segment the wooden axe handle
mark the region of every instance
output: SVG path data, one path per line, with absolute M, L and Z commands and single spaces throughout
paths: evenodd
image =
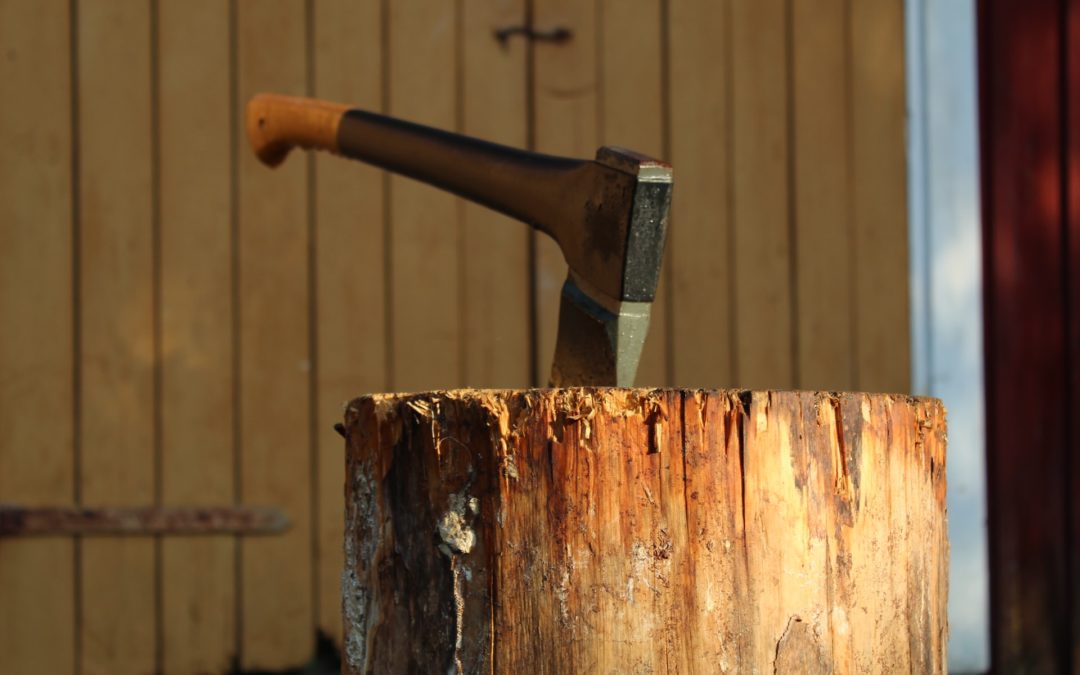
M 263 162 L 272 167 L 280 164 L 292 148 L 319 149 L 339 153 L 337 137 L 339 124 L 349 106 L 325 101 L 274 94 L 258 94 L 247 105 L 246 124 L 247 134 L 257 156 Z
M 294 146 L 325 150 L 424 182 L 517 219 L 551 236 L 558 243 L 571 270 L 577 274 L 576 287 L 615 313 L 620 302 L 651 302 L 654 296 L 671 182 L 669 165 L 616 147 L 599 149 L 596 161 L 544 155 L 321 100 L 260 93 L 247 104 L 247 131 L 258 158 L 272 166 L 280 163 Z
M 591 161 L 548 156 L 517 149 L 322 100 L 265 93 L 254 96 L 247 105 L 246 123 L 249 139 L 258 158 L 272 167 L 281 163 L 293 147 L 328 151 L 421 181 L 496 210 L 542 230 L 558 241 L 571 265 L 578 261 L 587 203 L 596 202 L 598 209 L 625 201 L 633 194 L 631 175 L 607 169 L 614 176 L 601 181 L 598 165 Z M 625 227 L 620 233 L 617 223 L 600 234 L 607 236 L 604 257 L 621 262 Z M 619 289 L 614 282 L 604 290 L 616 296 Z M 601 192 L 613 190 L 620 194 L 601 199 Z

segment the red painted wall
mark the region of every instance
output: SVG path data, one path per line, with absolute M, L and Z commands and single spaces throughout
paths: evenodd
M 995 672 L 1070 672 L 1080 665 L 1080 622 L 1078 618 L 1080 503 L 1077 406 L 1080 396 L 1078 307 L 1080 266 L 1080 59 L 1080 0 L 987 0 L 979 4 L 980 99 L 984 243 L 988 479 L 990 523 L 992 652 Z

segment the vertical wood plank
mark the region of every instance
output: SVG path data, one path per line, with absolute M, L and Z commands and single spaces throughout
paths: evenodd
M 531 373 L 529 250 L 530 232 L 528 226 L 470 202 L 462 202 L 463 328 L 464 385 L 475 387 L 528 387 Z M 526 10 L 524 0 L 465 0 L 462 6 L 462 132 L 515 147 L 527 146 L 526 41 L 514 37 L 501 47 L 492 32 L 497 28 L 523 24 Z
M 660 0 L 602 0 L 600 14 L 600 110 L 600 144 L 622 146 L 659 158 L 664 157 L 664 108 L 662 36 L 663 28 Z M 662 386 L 671 383 L 667 370 L 668 344 L 665 289 L 662 281 L 652 308 L 649 332 L 644 348 L 635 384 L 639 386 Z M 663 264 L 670 265 L 670 253 Z M 668 276 L 662 271 L 661 280 Z
M 33 3 L 0 2 L 0 111 L 0 281 L 0 502 L 31 504 L 72 504 L 74 493 L 73 358 L 71 153 L 72 149 L 69 3 L 65 0 Z M 14 675 L 73 672 L 75 664 L 75 588 L 74 543 L 67 537 L 27 540 L 3 540 L 0 549 L 0 672 Z
M 104 0 L 83 0 L 78 6 L 79 178 L 80 229 L 81 493 L 83 504 L 133 506 L 154 503 L 154 336 L 151 99 L 150 3 L 117 3 Z M 82 670 L 86 675 L 154 672 L 156 668 L 155 542 L 145 538 L 91 538 L 82 542 L 81 620 Z
M 732 108 L 734 173 L 733 199 L 735 291 L 736 363 L 735 386 L 757 389 L 787 388 L 793 385 L 792 318 L 789 165 L 789 153 L 787 21 L 785 0 L 762 0 L 754 2 L 735 2 L 732 8 Z
M 452 195 L 401 176 L 390 176 L 391 254 L 392 384 L 397 391 L 411 391 L 458 386 L 462 374 L 460 232 L 459 206 Z M 403 0 L 389 3 L 389 114 L 400 118 L 443 129 L 454 129 L 457 124 L 457 27 L 454 3 L 437 0 Z
M 236 130 L 239 153 L 239 312 L 241 499 L 246 503 L 280 506 L 291 519 L 292 527 L 285 535 L 244 539 L 241 552 L 241 667 L 247 669 L 281 669 L 305 662 L 312 653 L 314 629 L 310 521 L 311 460 L 309 406 L 309 331 L 307 163 L 301 153 L 273 170 L 259 164 L 245 142 L 242 128 Z M 256 92 L 266 91 L 302 96 L 306 92 L 305 5 L 299 0 L 237 3 L 238 101 L 243 106 Z
M 856 242 L 854 271 L 856 330 L 856 387 L 864 390 L 908 393 L 910 386 L 910 351 L 907 339 L 896 339 L 909 333 L 907 205 L 906 192 L 906 108 L 904 60 L 904 0 L 851 1 L 850 13 L 852 125 L 853 220 Z
M 534 42 L 534 128 L 535 149 L 543 153 L 585 158 L 593 157 L 599 144 L 599 95 L 600 89 L 597 52 L 598 10 L 596 0 L 534 0 L 534 27 L 538 30 L 550 30 L 561 27 L 572 30 L 572 38 L 566 43 L 558 44 Z M 537 384 L 544 386 L 548 381 L 554 354 L 561 289 L 566 277 L 567 266 L 557 245 L 545 235 L 535 232 L 535 282 Z
M 1067 213 L 1063 231 L 1065 248 L 1066 300 L 1064 311 L 1066 319 L 1066 361 L 1069 366 L 1066 402 L 1066 411 L 1074 411 L 1080 408 L 1080 0 L 1066 0 L 1064 33 L 1067 46 L 1065 55 L 1066 83 L 1066 128 L 1063 151 L 1065 155 Z M 1072 528 L 1066 533 L 1071 546 L 1069 552 L 1071 599 L 1070 633 L 1071 657 L 1075 669 L 1080 668 L 1080 499 L 1072 498 L 1068 515 Z M 1070 453 L 1067 460 L 1069 470 L 1067 488 L 1072 496 L 1080 493 L 1080 461 Z M 1080 415 L 1068 413 L 1067 448 L 1080 448 Z
M 161 287 L 162 502 L 166 505 L 226 505 L 234 502 L 232 298 L 228 291 L 231 281 L 231 159 L 230 24 L 228 4 L 215 0 L 160 0 L 158 18 L 159 52 L 158 76 L 160 163 Z M 229 536 L 164 537 L 161 546 L 163 672 L 178 675 L 226 672 L 235 653 L 235 541 Z
M 1071 669 L 1068 534 L 1069 491 L 1064 473 L 1076 451 L 1068 445 L 1069 420 L 1076 412 L 1067 408 L 1065 290 L 1063 236 L 1066 202 L 1062 152 L 1066 149 L 1063 96 L 1061 5 L 1049 0 L 1020 4 L 996 0 L 979 5 L 980 115 L 983 211 L 988 509 L 992 526 L 989 532 L 992 664 L 995 672 L 1063 672 Z
M 360 392 L 380 392 L 388 388 L 386 367 L 385 284 L 383 174 L 372 167 L 323 154 L 315 155 L 316 268 L 317 400 L 318 421 L 316 427 L 318 455 L 317 618 L 318 629 L 342 645 L 341 577 L 343 570 L 344 459 L 342 438 L 332 429 L 342 419 L 342 405 Z M 381 2 L 370 0 L 358 3 L 336 0 L 314 4 L 314 96 L 377 111 L 382 109 L 382 28 Z
M 733 363 L 733 278 L 731 241 L 733 230 L 731 193 L 733 176 L 731 113 L 731 3 L 694 0 L 669 0 L 671 159 L 676 174 L 669 239 L 672 292 L 672 321 L 673 383 L 679 386 L 727 387 L 736 385 Z
M 852 248 L 849 213 L 850 199 L 847 34 L 847 0 L 828 0 L 814 3 L 792 2 L 792 99 L 790 103 L 794 121 L 792 146 L 795 267 L 798 350 L 796 381 L 800 389 L 847 390 L 855 388 L 853 331 Z M 907 233 L 901 222 L 900 232 Z

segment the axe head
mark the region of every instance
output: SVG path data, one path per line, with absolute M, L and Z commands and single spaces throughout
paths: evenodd
M 606 146 L 598 151 L 595 163 L 600 189 L 592 191 L 597 197 L 588 203 L 577 251 L 568 250 L 567 242 L 560 241 L 570 267 L 562 290 L 555 355 L 550 380 L 552 386 L 633 386 L 648 328 L 651 308 L 660 274 L 672 188 L 672 170 L 669 164 L 624 149 Z M 584 248 L 586 255 L 574 255 Z

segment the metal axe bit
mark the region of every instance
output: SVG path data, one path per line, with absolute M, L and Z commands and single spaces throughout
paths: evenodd
M 258 158 L 271 167 L 281 163 L 293 147 L 325 150 L 423 181 L 522 221 L 551 236 L 558 244 L 570 269 L 562 290 L 556 350 L 550 381 L 552 386 L 632 386 L 647 332 L 661 264 L 672 185 L 671 165 L 621 148 L 601 147 L 592 161 L 558 157 L 524 151 L 324 101 L 262 93 L 248 102 L 246 124 L 249 138 Z

